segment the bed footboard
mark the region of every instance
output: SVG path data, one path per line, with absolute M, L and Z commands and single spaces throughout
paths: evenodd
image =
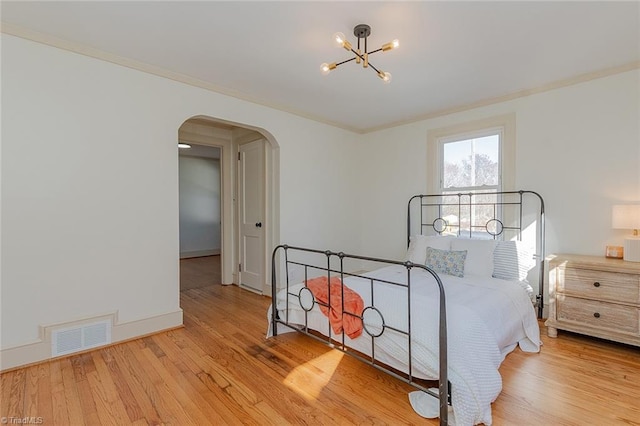
M 436 273 L 427 266 L 405 262 L 290 246 L 278 245 L 272 253 L 272 292 L 271 325 L 272 335 L 277 336 L 279 324 L 296 330 L 360 360 L 438 399 L 440 424 L 448 425 L 448 407 L 451 401 L 447 359 L 447 321 L 444 286 Z M 439 299 L 437 303 L 438 365 L 438 392 L 433 392 L 415 376 L 414 359 L 412 352 L 412 316 L 411 289 L 412 269 L 421 269 L 430 274 L 438 288 Z M 362 322 L 362 335 L 352 340 L 345 337 L 346 332 L 334 333 L 328 316 L 320 331 L 310 326 L 309 316 L 315 305 L 326 310 L 337 309 L 342 318 L 349 316 Z M 407 343 L 407 363 L 401 371 L 380 360 L 376 351 L 376 340 L 386 332 L 403 337 Z M 406 317 L 402 321 L 407 327 L 400 327 L 387 321 L 376 302 L 385 297 L 385 288 L 406 296 Z M 355 264 L 372 263 L 383 266 L 399 265 L 406 269 L 406 276 L 398 282 L 358 272 L 346 272 L 345 263 Z M 332 291 L 328 291 L 328 300 L 318 300 L 307 286 L 310 277 L 325 277 L 327 286 L 332 279 L 339 278 L 339 288 L 338 307 L 331 303 Z M 354 278 L 363 286 L 364 301 L 362 312 L 351 312 L 345 305 L 345 289 L 344 280 Z M 363 351 L 353 342 L 366 342 L 370 341 L 370 351 Z M 290 318 L 290 306 L 296 306 L 298 314 L 295 319 Z M 284 303 L 284 309 L 279 310 L 278 303 Z M 277 278 L 284 275 L 283 281 Z M 295 279 L 289 278 L 297 273 Z

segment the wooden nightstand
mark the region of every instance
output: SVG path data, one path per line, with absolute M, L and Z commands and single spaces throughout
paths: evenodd
M 549 275 L 549 317 L 546 323 L 549 337 L 557 337 L 557 329 L 570 331 L 634 345 L 640 346 L 640 263 L 594 256 L 560 254 L 548 257 Z

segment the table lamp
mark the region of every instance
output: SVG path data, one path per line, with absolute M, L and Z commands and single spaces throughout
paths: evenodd
M 640 262 L 640 236 L 638 232 L 640 228 L 640 205 L 614 205 L 612 211 L 612 228 L 617 229 L 622 229 L 633 230 L 633 234 L 626 237 L 624 241 L 624 261 Z

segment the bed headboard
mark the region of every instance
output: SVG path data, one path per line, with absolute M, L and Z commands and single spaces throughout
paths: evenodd
M 422 194 L 412 196 L 408 203 L 407 226 L 407 245 L 412 235 L 452 235 L 465 238 L 526 241 L 535 251 L 536 269 L 537 273 L 538 291 L 536 298 L 538 317 L 542 318 L 544 287 L 545 232 L 544 199 L 534 191 L 520 190 L 518 191 L 437 194 L 427 195 Z

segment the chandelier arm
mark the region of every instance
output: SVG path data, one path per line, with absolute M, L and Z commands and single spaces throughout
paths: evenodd
M 377 73 L 379 74 L 380 72 L 377 68 L 370 63 L 368 65 Z
M 340 62 L 336 63 L 336 67 L 345 63 L 351 62 L 352 61 L 356 59 L 354 56 L 353 58 Z
M 384 50 L 381 48 L 379 48 L 375 50 L 367 53 L 369 53 L 369 55 L 370 55 L 374 53 L 376 53 Z
M 352 49 L 351 48 L 351 52 L 355 55 L 357 56 L 355 57 L 360 57 L 361 60 L 364 60 L 364 54 L 360 54 L 356 51 Z M 355 59 L 357 58 L 352 58 Z

